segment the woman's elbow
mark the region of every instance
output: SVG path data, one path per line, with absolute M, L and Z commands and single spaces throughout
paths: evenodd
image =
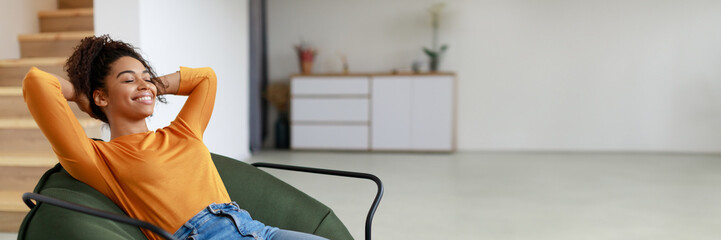
M 210 67 L 202 67 L 204 68 L 200 68 L 203 72 L 203 73 L 207 78 L 209 80 L 215 82 L 217 81 L 217 77 L 215 71 Z
M 34 67 L 32 67 L 25 76 L 22 82 L 23 95 L 25 95 L 29 92 L 32 92 L 31 89 L 36 89 L 40 86 L 42 85 L 43 81 L 40 70 Z

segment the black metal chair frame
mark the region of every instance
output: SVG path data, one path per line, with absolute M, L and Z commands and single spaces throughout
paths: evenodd
M 94 216 L 123 223 L 142 228 L 147 229 L 169 240 L 175 240 L 172 234 L 153 224 L 126 216 L 113 213 L 61 200 L 35 193 L 28 192 L 23 194 L 22 198 L 25 204 L 31 209 L 37 205 L 30 200 L 40 203 L 46 203 L 55 206 L 75 211 Z M 356 172 L 304 167 L 259 162 L 250 164 L 257 168 L 268 168 L 319 174 L 356 178 L 367 179 L 376 183 L 378 190 L 366 218 L 365 227 L 365 240 L 371 240 L 371 232 L 372 220 L 382 197 L 384 190 L 383 184 L 379 178 L 372 174 Z

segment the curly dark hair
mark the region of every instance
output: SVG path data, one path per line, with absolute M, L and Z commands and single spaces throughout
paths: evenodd
M 93 36 L 84 38 L 75 48 L 73 53 L 66 62 L 65 67 L 69 80 L 73 85 L 76 97 L 84 95 L 88 98 L 90 106 L 92 112 L 91 116 L 104 122 L 109 123 L 107 117 L 100 107 L 95 104 L 93 100 L 93 92 L 98 89 L 106 91 L 105 78 L 109 73 L 110 69 L 110 65 L 120 58 L 126 56 L 134 58 L 142 63 L 149 73 L 151 81 L 157 88 L 157 97 L 159 102 L 166 103 L 165 98 L 161 95 L 167 86 L 160 80 L 154 70 L 149 64 L 136 50 L 133 46 L 125 42 L 113 40 L 107 35 Z

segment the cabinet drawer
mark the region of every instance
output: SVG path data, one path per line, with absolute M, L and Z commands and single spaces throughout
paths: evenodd
M 292 126 L 291 141 L 292 149 L 325 149 L 348 150 L 368 150 L 368 126 L 327 125 L 299 125 L 295 124 Z
M 310 121 L 341 122 L 367 122 L 369 118 L 369 99 L 358 99 L 354 98 L 348 99 L 338 98 L 340 99 L 326 98 L 295 98 L 292 100 L 291 119 L 293 121 Z
M 295 77 L 292 79 L 291 94 L 294 95 L 369 95 L 369 81 L 368 77 Z

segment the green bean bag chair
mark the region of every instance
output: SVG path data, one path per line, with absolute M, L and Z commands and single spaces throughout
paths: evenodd
M 284 229 L 310 233 L 333 240 L 352 239 L 348 230 L 331 209 L 304 193 L 263 171 L 246 163 L 219 155 L 210 154 L 224 182 L 232 200 L 251 213 L 254 218 L 266 224 Z M 25 217 L 18 234 L 19 240 L 52 239 L 102 239 L 106 240 L 147 239 L 137 227 L 89 215 L 42 203 L 38 203 Z M 58 163 L 56 166 L 47 171 L 39 181 L 34 192 L 51 197 L 113 213 L 127 215 L 109 199 L 91 187 L 71 177 Z

